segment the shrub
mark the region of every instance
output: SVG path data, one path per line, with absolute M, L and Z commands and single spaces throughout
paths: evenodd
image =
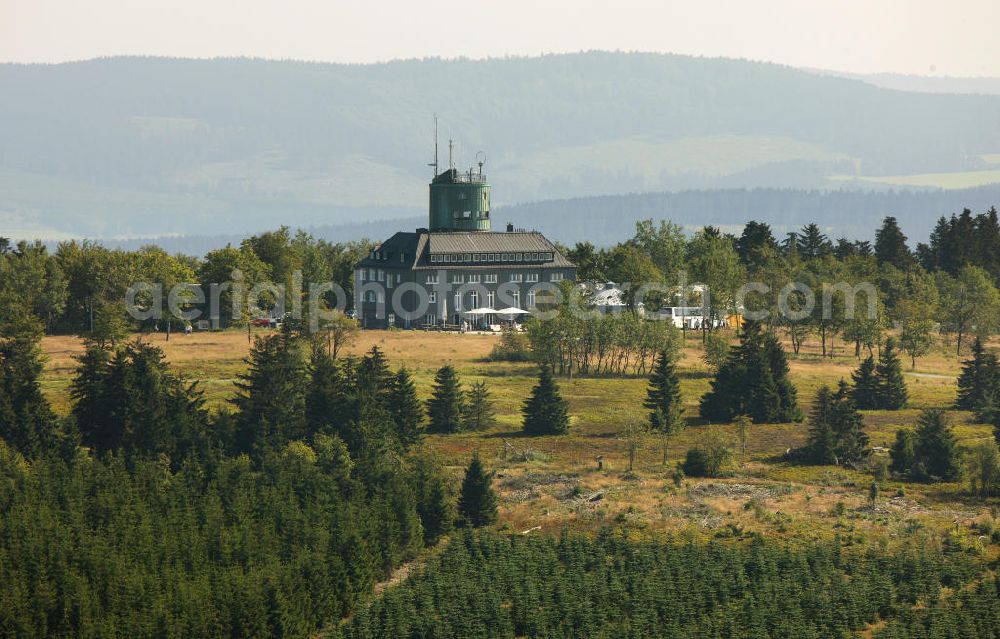
M 729 339 L 719 333 L 711 332 L 706 335 L 704 347 L 703 360 L 713 372 L 718 372 L 721 367 L 725 364 L 728 358 L 730 350 Z
M 532 357 L 528 337 L 509 327 L 502 328 L 500 339 L 492 350 L 489 359 L 493 361 L 518 362 L 529 361 Z
M 688 450 L 685 459 L 681 467 L 685 475 L 695 477 L 719 477 L 731 456 L 730 448 L 719 442 L 715 442 L 702 447 L 695 447 Z

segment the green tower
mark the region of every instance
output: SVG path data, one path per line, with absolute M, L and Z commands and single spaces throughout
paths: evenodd
M 435 176 L 430 185 L 429 218 L 429 231 L 490 231 L 490 185 L 487 183 L 480 164 L 478 172 L 471 169 L 465 173 L 451 168 Z

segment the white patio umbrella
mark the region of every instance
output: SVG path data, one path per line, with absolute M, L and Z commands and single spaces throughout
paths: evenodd
M 479 316 L 483 315 L 487 315 L 497 313 L 494 309 L 486 307 L 479 308 L 463 312 L 466 315 Z
M 508 315 L 512 316 L 530 314 L 530 312 L 519 308 L 513 307 L 509 307 L 495 311 L 498 315 Z
M 508 307 L 497 311 L 497 313 L 502 319 L 513 323 L 518 316 L 526 315 L 530 315 L 530 312 L 516 307 Z

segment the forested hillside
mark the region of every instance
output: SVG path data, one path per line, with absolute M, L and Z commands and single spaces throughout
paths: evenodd
M 239 59 L 213 60 L 118 58 L 57 65 L 1 65 L 0 74 L 0 219 L 19 236 L 208 234 L 273 227 L 275 221 L 306 226 L 365 218 L 399 217 L 422 211 L 432 151 L 432 113 L 440 114 L 442 141 L 455 138 L 457 164 L 471 166 L 480 150 L 486 152 L 497 203 L 644 191 L 757 186 L 828 187 L 832 176 L 886 176 L 980 170 L 987 181 L 1000 138 L 1000 99 L 995 96 L 918 94 L 882 89 L 860 81 L 818 75 L 772 64 L 651 54 L 586 53 L 478 61 L 410 60 L 371 65 L 343 65 Z
M 832 236 L 872 241 L 876 229 L 886 215 L 896 216 L 914 241 L 926 241 L 937 219 L 963 210 L 986 211 L 1000 200 L 1000 185 L 969 189 L 921 191 L 893 190 L 884 191 L 860 190 L 828 191 L 766 188 L 644 193 L 549 200 L 496 208 L 494 216 L 497 231 L 508 221 L 517 227 L 539 230 L 554 240 L 567 245 L 584 241 L 603 247 L 626 240 L 631 236 L 635 223 L 647 219 L 670 221 L 691 233 L 707 224 L 717 225 L 728 232 L 739 233 L 748 218 L 769 224 L 779 234 L 791 232 L 813 222 Z M 315 225 L 308 230 L 317 237 L 334 242 L 368 240 L 379 241 L 400 230 L 409 230 L 427 225 L 426 213 L 411 217 Z M 201 254 L 228 244 L 237 245 L 247 236 L 242 233 L 121 240 L 105 239 L 101 242 L 108 246 L 136 249 L 152 241 L 169 252 Z

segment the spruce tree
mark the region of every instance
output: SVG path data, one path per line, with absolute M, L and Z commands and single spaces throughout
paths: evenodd
M 901 362 L 895 348 L 895 342 L 894 338 L 889 338 L 886 342 L 876 369 L 877 386 L 877 405 L 880 410 L 898 410 L 906 406 L 908 398 L 907 388 L 903 375 Z
M 876 232 L 875 253 L 877 261 L 880 265 L 888 263 L 901 270 L 905 270 L 913 265 L 914 259 L 907 245 L 907 238 L 900 229 L 895 217 L 889 216 L 884 218 L 882 227 Z
M 525 402 L 522 412 L 524 417 L 523 428 L 528 435 L 559 435 L 564 434 L 568 431 L 569 421 L 566 402 L 561 395 L 550 368 L 546 363 L 540 366 L 538 381 L 529 398 Z
M 0 340 L 0 437 L 13 446 L 26 457 L 32 458 L 54 451 L 59 439 L 56 417 L 42 393 L 39 380 L 43 367 L 40 354 L 35 339 L 31 337 L 19 337 L 12 339 Z
M 853 388 L 852 397 L 857 408 L 864 410 L 874 410 L 879 408 L 879 385 L 876 373 L 876 364 L 873 357 L 869 356 L 860 364 L 858 369 L 852 373 Z
M 833 395 L 833 419 L 836 456 L 840 464 L 856 464 L 866 459 L 869 454 L 869 439 L 864 430 L 864 418 L 858 411 L 851 396 L 851 390 L 849 386 L 844 380 L 840 380 L 837 392 Z
M 425 544 L 432 545 L 443 536 L 451 532 L 455 522 L 455 506 L 449 492 L 447 483 L 439 467 L 426 455 L 421 455 L 414 458 L 414 478 L 416 486 L 417 509 L 423 528 Z
M 188 453 L 201 454 L 205 452 L 207 432 L 207 415 L 203 408 L 203 397 L 196 384 L 190 384 L 172 373 L 161 349 L 137 340 L 122 348 L 128 357 L 122 394 L 127 399 L 120 409 L 124 421 L 122 446 L 127 452 L 147 457 L 155 457 L 162 454 L 169 456 L 176 467 Z
M 666 434 L 675 433 L 683 427 L 683 411 L 679 380 L 671 357 L 665 349 L 658 354 L 651 374 L 647 391 L 647 396 L 644 407 L 650 410 L 650 424 L 653 429 Z
M 488 387 L 484 380 L 473 384 L 466 396 L 465 408 L 463 419 L 465 429 L 475 431 L 488 429 L 496 423 L 496 414 Z
M 797 403 L 797 391 L 790 378 L 790 373 L 785 352 L 778 339 L 773 333 L 769 332 L 765 335 L 762 354 L 773 380 L 778 404 L 773 407 L 776 422 L 799 422 L 803 420 L 803 415 Z
M 720 369 L 711 383 L 711 390 L 703 396 L 700 405 L 700 415 L 707 420 L 717 422 L 730 422 L 736 415 L 747 414 L 757 423 L 794 422 L 801 421 L 802 415 L 797 403 L 797 392 L 789 377 L 787 360 L 783 349 L 775 336 L 765 332 L 759 323 L 747 320 L 743 328 L 740 345 L 731 352 L 728 360 Z
M 415 385 L 407 369 L 404 367 L 399 369 L 395 376 L 391 393 L 389 397 L 389 409 L 395 425 L 397 436 L 403 448 L 407 449 L 419 443 L 423 435 L 423 422 L 424 414 L 423 407 L 417 397 Z
M 389 396 L 394 389 L 395 378 L 382 351 L 375 344 L 360 361 L 357 367 L 356 376 L 357 389 L 361 393 L 366 393 L 387 405 Z
M 957 478 L 960 470 L 960 453 L 957 442 L 945 413 L 939 409 L 931 409 L 923 411 L 919 418 L 915 434 L 916 440 L 914 449 L 915 455 L 915 465 L 911 472 L 916 478 L 927 480 L 942 480 L 949 481 Z
M 439 369 L 436 375 L 431 397 L 427 402 L 427 412 L 429 419 L 429 431 L 437 433 L 452 433 L 459 432 L 462 428 L 462 417 L 464 409 L 464 394 L 454 368 L 448 364 Z
M 837 463 L 835 432 L 833 420 L 834 406 L 833 396 L 828 386 L 823 385 L 819 388 L 809 419 L 809 427 L 808 438 L 805 451 L 807 459 L 813 464 L 833 464 Z
M 974 413 L 974 417 L 978 423 L 995 424 L 1000 417 L 1000 384 L 995 384 L 994 386 L 986 390 L 979 406 Z
M 87 342 L 85 352 L 76 358 L 78 364 L 70 388 L 70 395 L 73 401 L 72 414 L 83 445 L 96 450 L 102 449 L 103 427 L 110 412 L 106 396 L 107 381 L 110 371 L 111 352 L 95 343 Z
M 916 438 L 913 431 L 905 429 L 899 429 L 896 433 L 895 441 L 890 450 L 890 458 L 891 462 L 889 468 L 891 472 L 903 476 L 909 475 L 914 467 L 916 456 Z
M 231 401 L 237 407 L 237 447 L 242 452 L 251 452 L 259 455 L 268 450 L 277 450 L 290 440 L 305 438 L 307 429 L 306 418 L 306 390 L 308 386 L 304 360 L 297 342 L 283 333 L 256 338 L 247 360 L 248 370 L 239 376 L 236 384 L 238 395 Z
M 337 434 L 343 438 L 353 399 L 353 393 L 338 362 L 327 353 L 322 347 L 313 349 L 310 361 L 308 386 L 306 392 L 305 405 L 308 436 L 311 440 L 318 434 Z
M 992 421 L 994 437 L 998 444 L 1000 444 L 1000 409 L 999 411 L 994 412 L 993 421 Z
M 1000 369 L 996 355 L 986 351 L 978 336 L 973 343 L 972 352 L 972 358 L 964 362 L 962 371 L 958 380 L 958 395 L 956 403 L 956 409 L 976 412 L 981 421 L 989 421 L 989 411 L 984 411 L 986 403 L 996 392 L 1000 386 Z
M 478 452 L 476 452 L 466 470 L 458 503 L 458 513 L 460 522 L 465 526 L 476 527 L 488 526 L 497 520 L 497 510 L 496 497 L 491 485 L 491 478 L 482 465 Z

